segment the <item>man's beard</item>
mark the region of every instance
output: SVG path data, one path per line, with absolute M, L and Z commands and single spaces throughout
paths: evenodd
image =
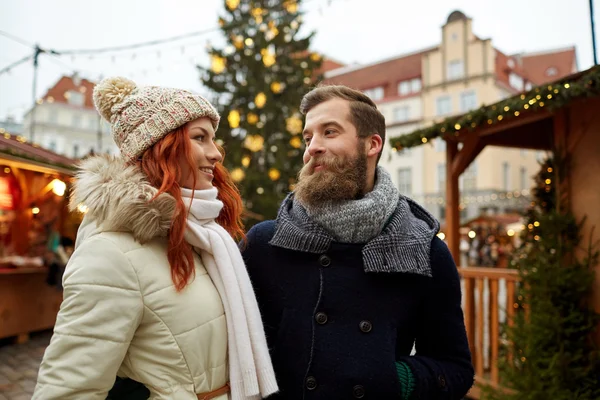
M 367 172 L 367 157 L 361 145 L 355 157 L 329 157 L 313 158 L 300 170 L 298 182 L 295 188 L 295 197 L 304 207 L 315 207 L 328 202 L 338 202 L 356 199 L 363 196 L 366 184 Z M 316 163 L 324 167 L 320 171 L 314 172 Z

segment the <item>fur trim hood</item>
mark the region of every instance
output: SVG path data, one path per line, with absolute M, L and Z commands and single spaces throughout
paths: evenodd
M 156 237 L 166 237 L 175 214 L 176 204 L 175 199 L 170 195 L 165 193 L 150 201 L 159 190 L 149 183 L 144 173 L 136 165 L 128 165 L 122 158 L 102 155 L 88 158 L 80 164 L 70 201 L 69 207 L 72 211 L 82 204 L 88 207 L 85 224 L 95 223 L 97 231 L 121 231 L 130 232 L 138 242 L 144 243 Z

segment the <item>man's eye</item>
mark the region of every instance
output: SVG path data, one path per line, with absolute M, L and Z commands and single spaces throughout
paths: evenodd
M 335 133 L 335 131 L 331 129 L 327 129 L 326 131 L 325 129 L 325 134 L 331 134 Z

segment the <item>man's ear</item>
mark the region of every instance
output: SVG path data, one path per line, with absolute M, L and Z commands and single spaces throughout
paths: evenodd
M 382 151 L 383 145 L 383 141 L 380 135 L 378 134 L 372 134 L 367 140 L 368 147 L 367 148 L 367 157 L 376 156 Z

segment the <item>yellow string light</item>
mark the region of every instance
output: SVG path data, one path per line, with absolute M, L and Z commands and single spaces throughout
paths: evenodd
M 244 141 L 244 146 L 248 149 L 253 152 L 257 152 L 263 149 L 264 143 L 264 139 L 262 136 L 258 135 L 247 135 Z
M 245 172 L 240 168 L 236 168 L 232 170 L 230 174 L 231 178 L 234 182 L 239 182 L 243 180 L 245 176 Z
M 266 95 L 262 92 L 261 92 L 256 95 L 254 102 L 257 108 L 259 108 L 259 109 L 264 107 L 266 103 Z
M 281 175 L 281 173 L 275 168 L 271 168 L 268 173 L 269 177 L 272 181 L 275 181 L 279 179 Z
M 296 115 L 294 115 L 286 119 L 286 127 L 287 131 L 294 135 L 298 134 L 302 131 L 303 127 L 303 123 L 301 119 Z
M 228 115 L 228 121 L 231 128 L 235 128 L 239 127 L 240 119 L 240 115 L 239 111 L 235 110 L 231 110 Z
M 301 147 L 302 145 L 302 141 L 299 136 L 295 136 L 291 138 L 289 143 L 290 143 L 291 146 L 297 149 Z
M 427 143 L 428 139 L 424 137 L 422 139 L 422 143 Z
M 241 162 L 244 167 L 248 167 L 249 166 L 251 161 L 251 157 L 249 156 L 244 156 L 241 161 Z
M 511 109 L 510 108 L 509 106 L 505 106 L 504 109 L 505 112 L 507 112 Z
M 519 111 L 515 111 L 514 113 L 515 117 L 517 117 L 521 114 L 520 113 Z
M 261 52 L 263 64 L 267 67 L 269 67 L 275 64 L 276 60 L 275 54 L 271 51 L 268 49 L 262 49 Z
M 254 114 L 256 113 L 248 113 L 246 118 L 248 123 L 252 125 L 256 124 L 257 123 L 259 119 L 258 115 Z
M 455 124 L 454 128 L 456 129 L 454 130 L 459 130 L 461 129 L 461 125 L 457 123 L 458 124 Z
M 298 5 L 296 1 L 294 0 L 289 0 L 284 3 L 284 6 L 289 13 L 296 13 L 298 10 Z
M 226 59 L 221 57 L 217 55 L 211 55 L 211 69 L 214 73 L 218 74 L 222 73 L 225 69 L 226 65 Z
M 272 92 L 277 94 L 281 92 L 283 87 L 283 85 L 279 82 L 275 82 L 271 83 L 270 87 L 272 91 Z
M 229 9 L 233 11 L 234 10 L 239 6 L 240 2 L 240 0 L 226 0 L 226 5 Z

